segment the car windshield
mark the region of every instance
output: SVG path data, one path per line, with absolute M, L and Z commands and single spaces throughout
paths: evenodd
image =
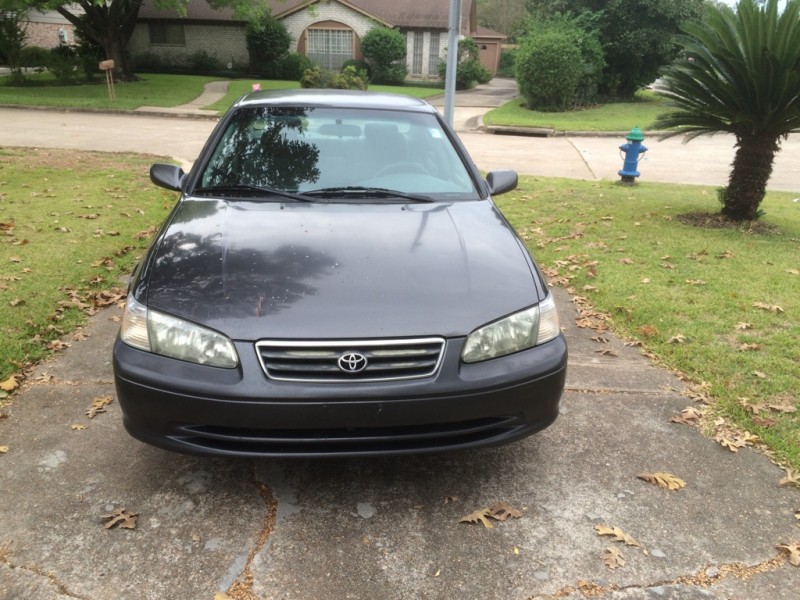
M 256 188 L 326 197 L 391 197 L 390 191 L 442 200 L 479 198 L 469 172 L 434 114 L 349 108 L 243 107 L 234 114 L 201 174 L 198 187 L 207 190 Z

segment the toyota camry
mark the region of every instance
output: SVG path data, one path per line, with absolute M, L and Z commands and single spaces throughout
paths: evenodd
M 516 188 L 518 176 L 512 171 L 492 171 L 483 178 L 453 131 L 427 102 L 398 95 L 341 91 L 299 90 L 248 93 L 221 119 L 189 173 L 169 164 L 153 164 L 149 175 L 154 183 L 181 195 L 132 276 L 121 328 L 113 350 L 116 391 L 130 435 L 165 449 L 195 454 L 239 456 L 353 456 L 446 451 L 512 442 L 549 426 L 556 418 L 566 375 L 567 350 L 552 294 L 529 252 L 490 198 Z

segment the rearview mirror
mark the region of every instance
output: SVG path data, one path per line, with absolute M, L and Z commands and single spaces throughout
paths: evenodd
M 512 190 L 516 188 L 518 183 L 518 174 L 512 170 L 498 170 L 496 171 L 492 171 L 487 174 L 486 180 L 491 195 L 498 195 Z
M 182 184 L 185 174 L 182 168 L 174 165 L 157 163 L 151 166 L 150 171 L 150 179 L 156 185 L 163 188 L 174 191 L 182 191 Z

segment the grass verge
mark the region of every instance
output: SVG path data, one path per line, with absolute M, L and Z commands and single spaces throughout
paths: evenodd
M 800 208 L 790 194 L 769 193 L 762 206 L 767 214 L 753 227 L 715 227 L 716 221 L 701 214 L 719 212 L 714 188 L 646 183 L 627 188 L 613 182 L 586 182 L 522 177 L 519 189 L 499 199 L 498 204 L 556 283 L 567 287 L 606 315 L 608 324 L 618 335 L 641 344 L 659 363 L 681 373 L 712 400 L 713 411 L 738 428 L 758 435 L 775 453 L 779 460 L 800 472 L 800 419 L 797 391 L 800 386 L 800 258 Z
M 86 310 L 114 299 L 113 288 L 119 296 L 125 285 L 125 277 L 174 202 L 174 195 L 157 189 L 149 182 L 148 167 L 156 158 L 136 155 L 53 150 L 0 148 L 0 338 L 0 383 L 60 348 L 59 338 L 72 333 L 85 321 Z
M 202 94 L 204 84 L 219 78 L 203 76 L 149 74 L 141 74 L 141 81 L 115 84 L 116 101 L 109 100 L 107 87 L 104 79 L 98 79 L 98 83 L 68 86 L 56 85 L 53 77 L 47 73 L 31 76 L 28 82 L 21 86 L 11 86 L 9 77 L 0 78 L 0 104 L 62 107 L 63 108 L 86 108 L 124 110 L 131 110 L 144 106 L 172 107 L 187 103 Z
M 215 110 L 221 113 L 225 112 L 237 99 L 246 93 L 250 92 L 254 83 L 260 83 L 262 90 L 285 89 L 300 89 L 299 82 L 278 80 L 254 80 L 236 80 L 231 82 L 225 96 L 217 102 L 204 108 L 208 110 Z M 442 94 L 443 90 L 435 87 L 407 86 L 394 86 L 370 85 L 368 91 L 398 93 L 423 98 Z
M 644 130 L 649 129 L 656 118 L 664 109 L 661 101 L 649 91 L 637 93 L 637 101 L 612 103 L 590 108 L 560 113 L 535 111 L 524 108 L 524 99 L 515 99 L 487 113 L 484 117 L 485 125 L 549 128 L 559 131 L 615 132 L 628 131 L 636 125 Z

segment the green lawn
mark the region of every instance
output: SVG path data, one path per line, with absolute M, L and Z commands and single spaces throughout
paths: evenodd
M 613 331 L 625 339 L 637 342 L 661 364 L 682 374 L 714 402 L 709 412 L 723 416 L 727 422 L 761 437 L 782 461 L 800 471 L 800 418 L 797 391 L 800 387 L 800 281 L 800 226 L 794 194 L 770 193 L 761 207 L 767 212 L 755 228 L 712 228 L 686 224 L 685 214 L 720 210 L 713 187 L 643 183 L 628 188 L 613 182 L 591 182 L 523 177 L 518 191 L 499 197 L 499 205 L 548 272 L 552 282 L 567 287 L 605 315 Z M 713 430 L 713 417 L 706 421 Z
M 250 92 L 254 83 L 259 83 L 262 90 L 283 89 L 296 89 L 300 88 L 299 82 L 275 80 L 233 80 L 229 85 L 227 94 L 219 101 L 205 108 L 209 110 L 215 110 L 221 113 L 225 111 L 240 97 L 246 93 Z M 425 98 L 444 93 L 441 89 L 429 87 L 369 85 L 369 91 L 397 93 L 404 94 L 421 98 Z
M 650 92 L 639 92 L 636 101 L 605 104 L 597 107 L 561 113 L 533 111 L 524 107 L 524 99 L 515 99 L 484 115 L 484 124 L 489 125 L 546 128 L 550 128 L 556 131 L 576 131 L 621 132 L 628 131 L 637 125 L 644 130 L 648 130 L 656 118 L 664 109 L 661 101 Z
M 152 226 L 159 225 L 176 199 L 176 195 L 157 188 L 149 182 L 148 166 L 158 158 L 150 156 L 57 150 L 0 148 L 0 339 L 0 383 L 29 363 L 45 358 L 52 350 L 51 342 L 63 335 L 70 335 L 86 318 L 82 310 L 103 302 L 101 292 L 114 288 L 124 289 L 124 278 L 153 236 Z
M 202 76 L 151 74 L 140 74 L 141 80 L 136 82 L 115 84 L 116 100 L 110 101 L 105 80 L 98 79 L 97 83 L 67 86 L 55 85 L 55 80 L 48 74 L 34 75 L 24 86 L 11 86 L 8 76 L 0 78 L 0 104 L 11 104 L 43 106 L 131 110 L 144 106 L 171 107 L 187 103 L 200 95 L 205 84 L 218 78 Z

